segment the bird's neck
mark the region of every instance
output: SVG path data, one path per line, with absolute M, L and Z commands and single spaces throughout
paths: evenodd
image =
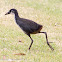
M 18 13 L 15 13 L 15 20 L 18 20 L 19 16 Z

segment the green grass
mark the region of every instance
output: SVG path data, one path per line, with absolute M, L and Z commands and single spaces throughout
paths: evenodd
M 62 0 L 52 0 L 54 1 L 50 0 L 14 0 L 16 1 L 10 0 L 1 0 L 0 3 L 1 4 L 0 7 L 0 59 L 1 59 L 0 61 L 3 62 L 2 58 L 3 59 L 5 59 L 4 62 L 9 62 L 6 60 L 10 60 L 11 62 L 62 62 Z M 20 16 L 21 17 L 33 20 L 38 23 L 43 25 L 44 26 L 42 30 L 42 31 L 46 31 L 48 35 L 49 42 L 54 42 L 52 43 L 51 44 L 55 50 L 53 51 L 52 52 L 46 43 L 45 36 L 44 34 L 39 34 L 31 35 L 34 41 L 34 42 L 30 51 L 29 52 L 28 48 L 31 42 L 30 38 L 25 34 L 23 32 L 16 24 L 14 20 L 14 16 L 12 14 L 10 15 L 5 16 L 5 13 L 9 11 L 11 8 L 15 8 L 17 9 Z M 23 53 L 27 55 L 14 55 L 18 53 Z M 19 42 L 20 39 L 23 42 Z M 13 61 L 11 61 L 12 58 Z

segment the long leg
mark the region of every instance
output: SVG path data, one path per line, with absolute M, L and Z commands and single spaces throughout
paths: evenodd
M 38 32 L 40 33 L 44 33 L 46 37 L 47 45 L 50 47 L 52 51 L 54 50 L 51 45 L 50 45 L 48 41 L 47 34 L 46 32 Z
M 29 36 L 32 42 L 31 43 L 29 47 L 29 51 L 33 43 L 33 39 L 31 37 L 29 33 L 28 37 Z

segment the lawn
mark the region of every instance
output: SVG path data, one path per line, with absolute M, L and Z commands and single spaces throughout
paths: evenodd
M 4 62 L 2 61 L 6 62 L 10 61 L 11 62 L 62 62 L 62 0 L 0 0 L 0 62 Z M 54 43 L 50 43 L 54 49 L 54 51 L 51 51 L 51 50 L 48 46 L 46 42 L 45 35 L 43 34 L 39 34 L 31 35 L 32 39 L 33 37 L 34 42 L 32 46 L 30 52 L 28 49 L 31 42 L 30 38 L 25 34 L 24 33 L 17 25 L 14 20 L 14 16 L 13 14 L 7 15 L 4 14 L 6 13 L 11 9 L 13 8 L 17 9 L 20 17 L 23 18 L 29 19 L 34 21 L 38 23 L 39 24 L 43 25 L 43 29 L 41 31 L 47 32 L 48 36 L 48 38 L 49 42 L 53 42 Z M 23 53 L 22 55 L 19 53 Z M 18 41 L 22 40 L 21 41 L 21 42 Z

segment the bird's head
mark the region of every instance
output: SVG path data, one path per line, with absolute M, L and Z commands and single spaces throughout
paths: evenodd
M 12 14 L 10 13 L 16 14 L 17 12 L 17 10 L 15 9 L 10 9 L 9 12 L 8 12 L 4 15 Z

